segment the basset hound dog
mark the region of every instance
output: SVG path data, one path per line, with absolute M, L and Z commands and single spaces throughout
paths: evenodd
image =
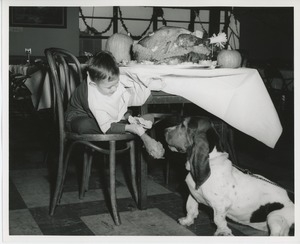
M 189 172 L 186 178 L 186 182 L 190 191 L 186 206 L 187 213 L 186 217 L 180 218 L 178 222 L 182 225 L 188 226 L 194 223 L 194 219 L 198 216 L 198 204 L 201 203 L 209 206 L 213 209 L 214 219 L 217 229 L 214 235 L 233 235 L 227 224 L 226 217 L 240 224 L 247 225 L 260 230 L 269 231 L 270 235 L 277 236 L 281 236 L 288 235 L 290 228 L 294 223 L 294 203 L 290 199 L 286 190 L 278 186 L 262 176 L 245 173 L 233 166 L 228 154 L 224 151 L 218 134 L 213 124 L 208 118 L 202 117 L 187 117 L 178 125 L 171 127 L 165 129 L 165 138 L 170 150 L 187 154 L 187 159 L 186 168 Z

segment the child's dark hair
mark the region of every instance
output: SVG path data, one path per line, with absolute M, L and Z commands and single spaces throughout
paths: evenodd
M 120 73 L 119 68 L 116 61 L 114 57 L 110 52 L 106 51 L 101 51 L 97 53 L 94 56 L 88 60 L 87 65 L 87 69 L 86 69 L 92 81 L 96 82 L 96 83 L 104 79 L 108 78 L 108 81 L 113 80 L 117 75 L 118 77 Z

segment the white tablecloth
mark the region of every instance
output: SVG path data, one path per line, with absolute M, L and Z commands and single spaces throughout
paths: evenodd
M 127 71 L 140 76 L 162 76 L 166 82 L 166 86 L 162 91 L 172 94 L 181 96 L 189 100 L 202 108 L 215 115 L 237 129 L 255 138 L 270 147 L 274 148 L 282 132 L 282 127 L 277 113 L 262 79 L 257 70 L 248 68 L 228 69 L 223 69 L 219 68 L 213 69 L 208 69 L 193 67 L 181 68 L 176 66 L 138 65 L 127 67 L 121 67 L 121 74 Z
M 282 132 L 282 127 L 279 118 L 261 77 L 256 69 L 241 68 L 237 69 L 206 69 L 193 66 L 184 68 L 179 66 L 161 65 L 136 65 L 128 67 L 121 67 L 121 75 L 127 71 L 140 76 L 162 76 L 167 84 L 163 91 L 172 94 L 181 96 L 218 117 L 237 129 L 255 138 L 270 147 L 274 148 Z M 44 71 L 38 70 L 26 81 L 26 85 L 32 93 L 32 100 L 37 110 L 51 107 L 51 100 L 49 72 L 43 73 Z M 10 70 L 14 72 L 18 69 L 18 73 L 26 74 L 27 66 L 9 66 Z M 41 98 L 38 103 L 39 88 L 42 90 Z
M 51 97 L 51 91 L 50 74 L 49 69 L 45 67 L 42 69 L 37 68 L 37 67 L 25 65 L 9 65 L 9 70 L 14 73 L 19 74 L 25 75 L 29 73 L 30 73 L 30 77 L 26 80 L 25 84 L 28 88 L 30 91 L 32 95 L 31 96 L 33 104 L 36 110 L 46 109 L 51 108 L 52 104 Z M 73 71 L 74 73 L 71 73 L 71 75 L 70 79 L 72 80 L 74 75 L 75 71 Z
M 50 108 L 51 106 L 51 93 L 50 80 L 49 73 L 46 69 L 42 70 L 37 68 L 33 66 L 23 65 L 9 65 L 9 69 L 12 73 L 26 75 L 30 72 L 30 77 L 26 80 L 25 84 L 30 91 L 31 93 L 32 102 L 36 110 L 44 109 L 46 108 Z M 33 73 L 30 71 L 34 69 Z

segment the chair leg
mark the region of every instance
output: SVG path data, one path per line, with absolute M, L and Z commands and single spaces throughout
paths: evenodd
M 85 191 L 85 180 L 87 168 L 87 159 L 88 157 L 87 152 L 85 149 L 83 156 L 83 163 L 82 174 L 82 178 L 80 190 L 79 195 L 79 199 L 83 199 Z
M 57 175 L 55 188 L 54 192 L 53 197 L 50 204 L 50 216 L 53 216 L 57 203 L 58 204 L 60 192 L 63 185 L 64 175 L 64 147 L 63 142 L 61 142 L 59 150 L 58 165 Z
M 133 141 L 129 141 L 128 143 L 130 147 L 130 159 L 131 177 L 132 185 L 133 189 L 134 199 L 138 204 L 138 194 L 136 178 L 136 168 L 135 151 L 135 142 Z
M 120 225 L 121 223 L 118 211 L 117 212 L 116 193 L 116 188 L 115 184 L 116 178 L 115 180 L 116 172 L 116 142 L 114 141 L 110 141 L 110 153 L 109 157 L 110 169 L 110 195 L 112 211 L 114 221 L 116 225 Z
M 169 180 L 170 168 L 170 162 L 167 158 L 165 163 L 166 163 L 165 179 L 165 184 L 168 185 L 169 184 Z
M 85 191 L 87 192 L 89 188 L 89 179 L 91 174 L 91 170 L 93 157 L 92 152 L 93 154 L 93 149 L 90 155 L 89 153 L 88 161 L 87 170 L 86 178 Z
M 75 142 L 71 144 L 68 149 L 67 152 L 64 162 L 63 172 L 62 176 L 61 185 L 59 189 L 58 202 L 59 203 L 60 203 L 62 195 L 64 182 L 65 182 L 65 178 L 68 166 L 70 156 L 73 149 L 73 148 L 77 143 L 76 144 Z
M 83 169 L 82 178 L 81 188 L 80 191 L 79 198 L 82 199 L 84 198 L 85 192 L 87 192 L 88 191 L 89 181 L 91 171 L 92 159 L 93 159 L 92 152 L 90 153 L 86 151 L 85 150 L 84 155 Z

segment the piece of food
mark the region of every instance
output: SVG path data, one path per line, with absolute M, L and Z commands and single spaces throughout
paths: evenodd
M 214 36 L 210 38 L 201 38 L 195 34 L 184 28 L 178 27 L 162 27 L 150 35 L 143 38 L 137 43 L 133 45 L 133 58 L 139 62 L 151 61 L 157 64 L 177 64 L 185 62 L 190 62 L 197 63 L 201 60 L 206 60 L 211 58 L 211 48 L 210 44 L 215 43 L 221 43 L 227 42 L 226 36 L 223 32 L 217 36 Z
M 107 39 L 105 50 L 110 51 L 113 55 L 118 63 L 127 62 L 129 62 L 131 59 L 131 54 L 130 54 L 133 43 L 133 39 L 129 36 L 124 34 L 118 33 L 116 33 L 111 36 Z
M 129 116 L 128 118 L 128 122 L 131 124 L 135 124 L 142 125 L 145 129 L 149 129 L 152 128 L 152 123 L 153 125 L 152 121 L 148 120 L 145 120 L 145 119 L 141 117 L 137 117 Z
M 222 49 L 224 50 L 220 51 L 217 57 L 217 62 L 220 67 L 225 68 L 237 68 L 241 66 L 242 58 L 240 52 L 239 52 L 236 50 L 232 50 Z

